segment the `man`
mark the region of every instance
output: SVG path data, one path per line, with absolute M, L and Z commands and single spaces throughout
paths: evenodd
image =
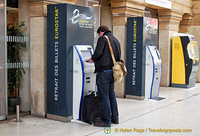
M 90 63 L 94 62 L 95 64 L 95 73 L 97 73 L 96 81 L 98 93 L 99 95 L 102 108 L 102 122 L 98 122 L 93 125 L 98 126 L 105 127 L 109 127 L 111 126 L 111 122 L 117 124 L 119 123 L 117 103 L 114 90 L 114 81 L 112 67 L 113 67 L 113 63 L 110 52 L 108 42 L 104 35 L 108 36 L 109 39 L 113 50 L 116 61 L 119 61 L 121 57 L 121 53 L 120 44 L 118 40 L 114 37 L 108 27 L 103 25 L 98 28 L 97 32 L 99 37 L 97 43 L 97 45 L 95 51 L 93 55 L 89 60 Z

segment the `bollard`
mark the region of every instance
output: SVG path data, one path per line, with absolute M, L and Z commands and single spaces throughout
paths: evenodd
M 16 122 L 19 122 L 20 121 L 19 116 L 19 105 L 16 105 Z

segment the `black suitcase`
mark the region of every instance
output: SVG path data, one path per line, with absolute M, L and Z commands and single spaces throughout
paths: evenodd
M 92 124 L 92 123 L 101 121 L 101 110 L 102 112 L 101 107 L 100 100 L 98 95 L 97 94 L 96 96 L 94 91 L 89 95 L 87 95 L 84 97 L 83 104 L 82 120 L 87 123 Z

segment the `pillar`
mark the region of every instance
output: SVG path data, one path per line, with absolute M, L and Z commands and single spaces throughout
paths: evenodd
M 105 25 L 108 26 L 112 31 L 112 12 L 110 6 L 110 2 L 107 0 L 101 0 L 101 11 L 100 16 L 101 14 L 100 19 L 100 23 L 101 25 Z
M 42 2 L 31 2 L 30 5 L 30 63 L 31 71 L 30 75 L 31 81 L 31 114 L 34 115 L 45 117 L 46 109 L 46 18 L 45 14 L 44 9 L 46 3 Z
M 189 29 L 189 33 L 194 35 L 196 37 L 199 47 L 199 55 L 200 53 L 200 32 L 199 34 L 200 30 L 200 0 L 193 0 L 192 3 L 192 7 L 193 5 L 192 10 L 193 16 L 191 25 Z M 200 80 L 200 66 L 199 64 L 199 68 L 196 78 L 196 82 L 198 82 L 199 84 Z
M 180 21 L 182 20 L 182 13 L 174 11 L 162 9 L 160 9 L 159 11 L 158 9 L 159 23 L 159 51 L 161 55 L 162 63 L 162 73 L 161 86 L 165 86 L 166 87 L 170 85 L 170 81 L 171 65 L 171 61 L 170 63 L 171 57 L 171 38 L 173 35 L 173 34 L 178 32 L 179 30 Z
M 25 67 L 24 70 L 25 70 L 25 74 L 23 74 L 23 79 L 21 80 L 20 93 L 19 92 L 21 100 L 20 106 L 20 110 L 24 112 L 30 111 L 31 110 L 30 107 L 30 71 L 29 67 Z M 18 16 L 19 22 L 22 21 L 26 22 L 25 23 L 25 26 L 23 28 L 24 36 L 28 39 L 29 39 L 30 29 L 29 11 L 29 2 L 26 0 L 19 0 Z M 27 40 L 26 44 L 26 48 L 21 50 L 20 53 L 20 54 L 22 57 L 22 59 L 23 63 L 28 64 L 29 64 L 30 60 L 29 61 L 30 49 L 29 40 Z
M 180 23 L 179 32 L 180 33 L 188 33 L 189 31 L 190 26 L 192 21 L 192 14 L 185 13 L 187 14 L 184 14 Z
M 113 23 L 112 21 L 113 28 L 113 32 L 114 36 L 118 39 L 121 45 L 121 59 L 124 60 L 125 60 L 126 56 L 125 57 L 126 51 L 126 35 L 127 21 L 127 17 L 142 16 L 144 12 L 145 6 L 143 3 L 132 1 L 134 0 L 128 1 L 121 0 L 115 1 L 117 0 L 111 0 L 111 6 L 113 18 Z M 115 92 L 117 97 L 121 97 L 123 98 L 125 94 L 125 84 L 124 80 L 118 83 L 115 83 Z
M 33 115 L 45 117 L 46 111 L 46 59 L 46 38 L 47 36 L 46 31 L 47 21 L 46 23 L 47 17 L 47 5 L 49 4 L 62 3 L 69 3 L 74 4 L 78 0 L 51 0 L 53 1 L 49 2 L 46 0 L 40 1 L 42 0 L 37 0 L 33 2 L 30 2 L 30 59 L 31 65 L 30 63 L 31 70 L 30 74 L 31 86 L 31 114 Z

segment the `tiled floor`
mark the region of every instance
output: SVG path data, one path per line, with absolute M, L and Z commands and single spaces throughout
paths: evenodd
M 38 117 L 28 116 L 21 118 L 22 122 L 18 123 L 13 120 L 8 121 L 0 122 L 0 136 L 83 136 L 87 135 L 92 136 L 101 136 L 105 135 L 112 136 L 170 136 L 200 136 L 200 82 L 193 88 L 188 89 L 165 87 L 161 87 L 160 93 L 160 97 L 167 98 L 161 101 L 151 100 L 141 100 L 125 99 L 117 98 L 120 116 L 120 124 L 116 125 L 112 125 L 110 134 L 105 133 L 110 131 L 104 131 L 104 128 L 99 127 L 95 127 L 78 121 L 73 121 L 69 123 L 65 123 L 61 122 Z

